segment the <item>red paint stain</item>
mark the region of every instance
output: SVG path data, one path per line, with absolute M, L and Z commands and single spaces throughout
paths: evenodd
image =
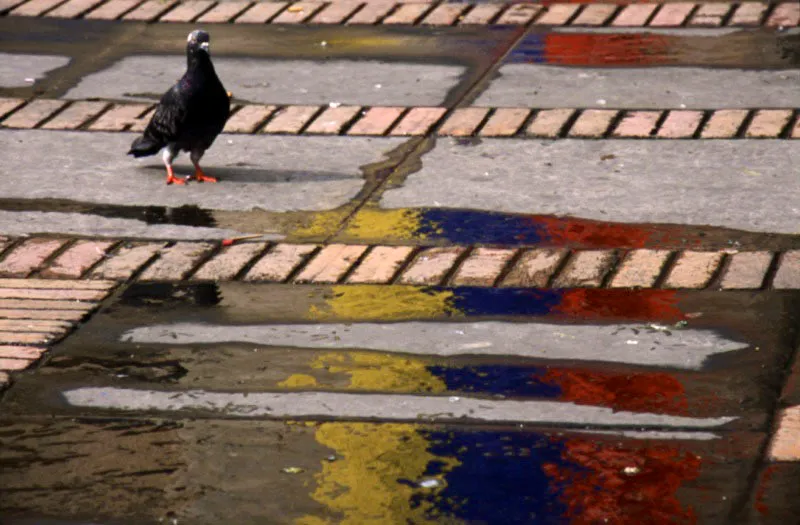
M 755 509 L 761 514 L 765 516 L 769 515 L 769 508 L 765 501 L 765 497 L 768 491 L 768 488 L 777 467 L 773 464 L 768 466 L 761 474 L 755 500 Z
M 584 66 L 634 65 L 639 66 L 673 64 L 676 60 L 668 55 L 671 40 L 668 36 L 652 34 L 621 33 L 615 34 L 587 33 L 551 33 L 546 35 L 544 48 L 546 57 L 546 63 L 550 64 Z
M 589 289 L 573 289 L 564 291 L 559 305 L 554 308 L 555 312 L 571 317 L 579 317 L 587 321 L 598 320 L 608 321 L 621 320 L 632 320 L 674 322 L 685 319 L 685 314 L 677 307 L 678 299 L 677 292 L 673 290 L 655 290 L 651 289 L 635 290 Z
M 561 498 L 568 508 L 569 524 L 584 525 L 603 523 L 624 524 L 696 523 L 697 519 L 693 509 L 682 505 L 675 494 L 686 481 L 695 479 L 700 475 L 701 459 L 697 456 L 672 446 L 656 445 L 634 449 L 621 447 L 611 448 L 606 444 L 585 440 L 570 440 L 564 443 L 563 459 L 574 467 L 555 464 L 544 464 L 544 472 L 562 487 Z
M 549 217 L 543 216 L 533 216 L 529 218 L 534 225 L 543 226 L 553 244 L 560 246 L 574 245 L 582 247 L 601 248 L 644 248 L 649 246 L 669 244 L 685 247 L 700 246 L 702 242 L 702 236 L 691 232 L 687 232 L 685 227 L 654 225 L 636 225 L 602 222 L 585 219 Z
M 675 378 L 666 373 L 614 374 L 594 371 L 566 369 L 550 369 L 542 377 L 542 381 L 556 384 L 562 391 L 562 399 L 585 405 L 598 405 L 624 411 L 666 413 L 676 415 L 686 414 L 688 403 L 683 385 Z

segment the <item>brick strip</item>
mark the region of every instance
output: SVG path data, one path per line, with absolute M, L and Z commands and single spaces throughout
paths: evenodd
M 109 20 L 115 20 L 124 14 L 130 11 L 143 2 L 140 0 L 111 0 L 84 15 L 84 18 L 88 19 Z
M 103 2 L 105 0 L 68 0 L 67 2 L 61 5 L 47 14 L 48 17 L 61 18 L 76 18 L 92 9 Z
M 167 281 L 176 281 L 183 280 L 214 247 L 213 243 L 179 242 L 173 246 L 162 251 L 161 256 L 140 275 L 140 280 Z
M 373 136 L 423 136 L 435 129 L 435 134 L 449 136 L 527 137 L 556 138 L 564 136 L 578 138 L 667 139 L 687 139 L 695 136 L 706 112 L 699 110 L 673 110 L 663 111 L 560 108 L 556 109 L 464 107 L 456 109 L 442 122 L 447 109 L 443 107 L 398 107 L 378 106 L 365 109 L 358 106 L 316 106 L 292 105 L 280 107 L 269 105 L 247 105 L 238 107 L 226 124 L 225 133 L 294 134 L 339 134 Z M 137 103 L 115 103 L 104 111 L 108 104 L 96 101 L 76 101 L 65 107 L 65 101 L 37 99 L 24 106 L 22 100 L 0 98 L 0 126 L 18 129 L 59 129 L 97 131 L 142 131 L 149 121 L 154 106 Z M 795 109 L 713 109 L 698 136 L 703 139 L 760 138 L 770 139 L 800 138 L 800 120 Z M 751 111 L 754 116 L 741 134 L 740 129 Z
M 275 246 L 257 262 L 253 266 L 244 276 L 244 280 L 249 281 L 263 281 L 282 282 L 286 280 L 300 264 L 307 255 L 314 251 L 318 247 L 315 245 L 300 245 L 284 244 L 282 243 Z
M 476 249 L 465 259 L 451 279 L 450 284 L 456 286 L 478 286 L 491 287 L 498 278 L 508 262 L 517 251 L 513 249 L 496 249 L 480 247 Z
M 205 263 L 195 274 L 192 278 L 198 280 L 211 280 L 216 281 L 233 279 L 247 264 L 267 247 L 267 243 L 261 242 L 251 242 L 231 246 L 226 248 L 220 253 Z
M 405 246 L 377 246 L 369 252 L 369 253 L 347 280 L 348 283 L 360 284 L 363 283 L 388 283 L 408 257 L 413 252 L 413 248 Z
M 431 248 L 421 251 L 407 269 L 402 273 L 398 281 L 401 284 L 434 285 L 439 284 L 463 252 L 465 248 L 457 247 L 447 247 L 443 248 Z
M 39 273 L 44 277 L 51 278 L 71 278 L 75 279 L 79 278 L 89 269 L 105 257 L 107 252 L 114 244 L 114 242 L 108 241 L 94 241 L 82 240 L 77 242 L 62 253 L 46 268 Z
M 0 276 L 5 277 L 26 277 L 39 268 L 45 260 L 65 244 L 66 241 L 54 239 L 35 239 L 29 239 L 17 246 L 0 261 Z
M 573 254 L 566 266 L 559 276 L 554 281 L 553 286 L 557 288 L 586 287 L 591 287 L 593 288 L 601 286 L 603 278 L 608 272 L 615 259 L 615 255 L 613 251 L 609 250 L 588 250 Z
M 524 252 L 515 265 L 510 271 L 500 285 L 506 287 L 533 287 L 542 288 L 546 287 L 549 281 L 564 258 L 567 254 L 566 250 L 544 249 L 537 249 Z
M 210 10 L 197 19 L 197 23 L 224 23 L 233 21 L 235 17 L 252 4 L 248 1 L 225 1 L 217 4 Z
M 123 247 L 112 256 L 107 259 L 91 272 L 91 278 L 98 279 L 123 280 L 127 280 L 151 259 L 156 255 L 158 251 L 164 247 L 166 243 L 132 243 Z
M 718 252 L 709 252 L 687 251 L 681 254 L 674 265 L 664 283 L 664 287 L 669 288 L 677 288 L 698 289 L 706 287 L 721 262 L 723 254 Z
M 363 253 L 368 246 L 358 245 L 333 244 L 324 247 L 305 267 L 295 278 L 293 282 L 332 283 L 337 282 Z

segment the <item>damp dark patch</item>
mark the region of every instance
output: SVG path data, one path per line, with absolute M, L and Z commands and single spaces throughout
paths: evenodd
M 162 306 L 181 305 L 204 306 L 214 306 L 220 304 L 221 296 L 218 285 L 211 283 L 185 284 L 153 283 L 139 283 L 131 286 L 124 291 L 119 301 L 121 305 L 138 307 L 147 306 Z
M 172 360 L 166 361 L 121 359 L 79 358 L 61 357 L 50 360 L 48 366 L 57 369 L 68 369 L 92 373 L 100 373 L 120 379 L 127 379 L 150 382 L 163 383 L 176 383 L 187 374 L 188 370 L 177 361 Z

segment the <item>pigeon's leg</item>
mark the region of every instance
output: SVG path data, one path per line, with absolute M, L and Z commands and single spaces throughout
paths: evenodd
M 177 155 L 177 150 L 176 152 L 170 144 L 164 150 L 162 156 L 163 161 L 165 165 L 167 172 L 167 177 L 166 184 L 185 184 L 185 180 L 177 178 L 174 175 L 172 164 L 172 162 Z
M 194 179 L 200 182 L 210 182 L 215 183 L 219 181 L 216 178 L 205 175 L 200 166 L 199 162 L 204 152 L 201 150 L 193 150 L 190 155 L 191 160 L 195 168 Z

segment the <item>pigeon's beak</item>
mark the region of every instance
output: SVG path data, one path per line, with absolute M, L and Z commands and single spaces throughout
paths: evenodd
M 209 44 L 208 42 L 204 42 L 200 44 L 200 48 L 205 51 L 208 52 L 209 50 Z

